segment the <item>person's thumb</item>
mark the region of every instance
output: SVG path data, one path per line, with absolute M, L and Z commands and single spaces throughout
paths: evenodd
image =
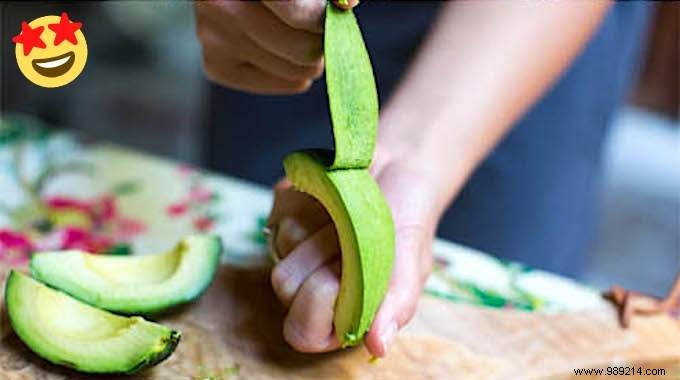
M 431 247 L 438 215 L 434 200 L 437 196 L 436 190 L 419 171 L 397 163 L 382 165 L 377 175 L 378 183 L 392 212 L 395 226 L 395 253 L 391 279 L 387 293 L 374 319 L 365 341 L 366 348 L 374 355 L 378 357 L 384 356 L 399 330 L 407 324 L 413 316 L 425 281 L 430 271 L 432 263 Z
M 290 0 L 286 1 L 276 0 L 269 0 L 262 3 L 268 8 L 281 20 L 292 28 L 317 33 L 323 33 L 323 23 L 326 4 L 326 0 Z
M 267 0 L 262 3 L 268 8 L 281 20 L 292 28 L 303 30 L 316 33 L 322 33 L 324 16 L 325 12 L 326 0 L 290 0 L 286 1 L 276 0 Z M 344 10 L 351 9 L 359 4 L 359 0 L 333 0 L 333 4 L 337 7 Z
M 382 357 L 386 354 L 398 331 L 408 323 L 415 313 L 423 284 L 423 268 L 428 263 L 423 263 L 423 257 L 429 257 L 424 251 L 429 248 L 428 239 L 428 232 L 424 227 L 414 226 L 406 226 L 401 228 L 397 227 L 396 236 L 395 259 L 391 279 L 387 293 L 376 315 L 365 341 L 366 347 L 370 353 L 377 357 Z

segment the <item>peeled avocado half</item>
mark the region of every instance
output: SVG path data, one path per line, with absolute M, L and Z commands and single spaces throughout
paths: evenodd
M 390 209 L 376 182 L 368 171 L 374 152 L 378 121 L 378 96 L 369 56 L 358 24 L 351 10 L 340 10 L 329 1 L 326 8 L 324 39 L 324 53 L 328 99 L 335 146 L 335 151 L 302 151 L 289 154 L 284 160 L 285 173 L 297 190 L 310 194 L 322 204 L 333 220 L 339 237 L 342 259 L 340 288 L 334 311 L 334 331 L 343 347 L 359 344 L 370 327 L 388 287 L 393 264 L 395 231 Z
M 25 275 L 12 271 L 8 277 L 5 293 L 6 306 L 11 324 L 18 337 L 40 356 L 55 364 L 67 366 L 83 372 L 96 373 L 123 373 L 130 374 L 163 361 L 173 352 L 180 339 L 180 333 L 162 325 L 147 321 L 140 317 L 122 317 L 90 306 L 56 290 L 52 289 Z
M 289 154 L 284 161 L 285 171 L 297 190 L 310 194 L 319 201 L 329 213 L 336 227 L 342 253 L 342 273 L 339 293 L 335 308 L 334 325 L 337 336 L 344 346 L 351 346 L 359 343 L 368 329 L 387 289 L 391 273 L 394 248 L 394 229 L 390 210 L 377 184 L 367 170 L 327 170 L 325 165 L 332 157 L 332 152 L 316 151 L 305 151 Z
M 204 292 L 211 282 L 218 266 L 222 250 L 220 238 L 209 235 L 192 235 L 180 241 L 174 249 L 168 252 L 154 255 L 120 256 L 94 255 L 79 251 L 70 251 L 54 253 L 39 253 L 31 259 L 30 268 L 34 278 L 63 291 L 80 300 L 97 307 L 118 313 L 147 315 L 159 313 L 173 307 L 196 299 Z

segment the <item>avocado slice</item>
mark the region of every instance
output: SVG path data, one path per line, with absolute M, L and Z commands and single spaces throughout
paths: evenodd
M 191 235 L 179 242 L 174 249 L 162 254 L 129 256 L 94 255 L 79 251 L 70 251 L 35 254 L 31 260 L 30 267 L 32 274 L 35 278 L 76 298 L 99 308 L 122 314 L 152 315 L 163 312 L 172 307 L 195 300 L 205 291 L 212 281 L 217 269 L 222 251 L 220 238 L 210 235 Z
M 336 335 L 345 347 L 359 344 L 371 324 L 375 314 L 386 292 L 391 274 L 394 252 L 394 227 L 390 210 L 376 182 L 366 169 L 328 170 L 327 165 L 332 160 L 333 152 L 315 150 L 290 153 L 284 160 L 284 167 L 287 175 L 297 190 L 307 193 L 319 200 L 330 215 L 337 229 L 342 255 L 342 271 L 339 294 L 335 305 L 334 326 Z
M 28 347 L 40 356 L 55 364 L 70 367 L 82 372 L 95 373 L 121 373 L 130 374 L 163 361 L 174 351 L 181 337 L 181 333 L 159 324 L 147 321 L 140 317 L 122 317 L 90 306 L 16 271 L 11 271 L 7 280 L 5 293 L 6 305 L 11 325 L 18 336 Z

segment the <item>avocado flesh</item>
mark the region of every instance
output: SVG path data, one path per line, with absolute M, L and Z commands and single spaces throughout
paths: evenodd
M 371 324 L 374 316 L 386 292 L 391 274 L 394 250 L 394 228 L 390 210 L 376 182 L 366 169 L 328 170 L 325 164 L 330 161 L 333 152 L 309 151 L 290 153 L 284 160 L 284 167 L 287 175 L 297 190 L 307 193 L 317 199 L 329 213 L 337 230 L 342 254 L 342 271 L 339 294 L 335 306 L 334 325 L 336 335 L 345 347 L 359 344 Z
M 30 264 L 31 272 L 35 278 L 72 296 L 94 306 L 117 313 L 128 314 L 153 315 L 173 307 L 196 299 L 205 291 L 212 281 L 218 266 L 222 248 L 218 237 L 207 235 L 194 235 L 183 239 L 172 251 L 154 255 L 124 256 L 114 256 L 94 255 L 79 251 L 70 251 L 38 254 L 33 256 Z
M 11 325 L 18 336 L 29 348 L 42 357 L 55 364 L 67 366 L 83 372 L 96 373 L 132 373 L 162 361 L 173 352 L 180 339 L 180 333 L 162 325 L 147 321 L 140 317 L 122 317 L 90 306 L 16 271 L 11 271 L 7 281 L 5 295 L 7 309 Z

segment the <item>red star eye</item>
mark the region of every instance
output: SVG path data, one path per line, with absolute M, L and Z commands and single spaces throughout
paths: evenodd
M 34 47 L 41 48 L 47 47 L 40 37 L 45 27 L 41 26 L 36 28 L 32 28 L 24 21 L 21 25 L 21 32 L 17 35 L 12 38 L 12 42 L 23 45 L 23 52 L 26 57 Z
M 67 12 L 62 12 L 59 23 L 55 24 L 49 24 L 48 27 L 56 34 L 54 42 L 55 47 L 65 40 L 70 41 L 73 45 L 77 45 L 77 38 L 75 32 L 81 28 L 82 24 L 81 22 L 72 22 L 68 17 Z

